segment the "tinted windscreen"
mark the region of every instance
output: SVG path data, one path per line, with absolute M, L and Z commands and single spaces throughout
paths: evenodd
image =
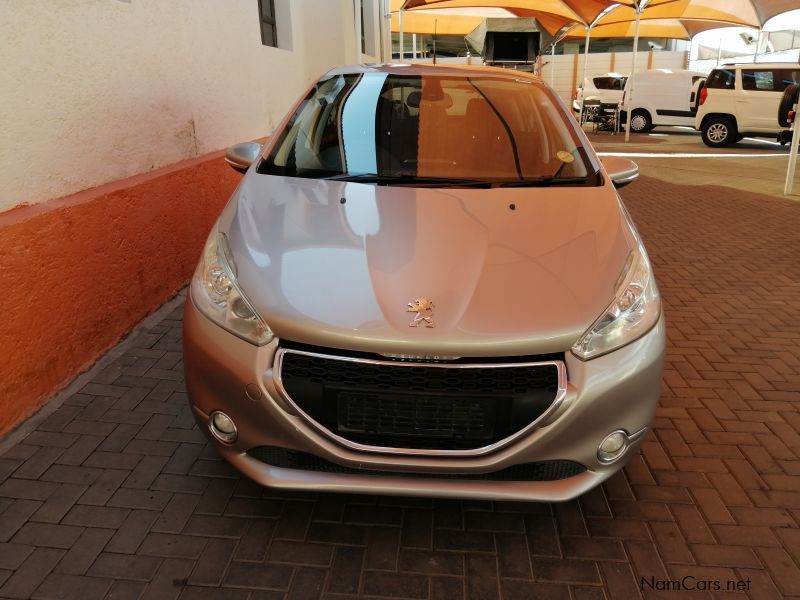
M 337 75 L 321 81 L 304 100 L 279 136 L 269 155 L 259 166 L 258 172 L 286 176 L 316 178 L 343 176 L 374 175 L 386 178 L 446 178 L 451 180 L 516 181 L 540 178 L 589 184 L 597 183 L 588 166 L 587 156 L 565 118 L 563 111 L 543 86 L 530 80 L 488 76 L 479 77 L 419 75 L 402 76 L 377 72 L 364 74 Z
M 507 32 L 490 32 L 487 36 L 491 35 L 493 44 L 493 53 L 492 60 L 499 61 L 524 62 L 535 59 L 535 51 L 531 52 L 528 50 L 539 47 L 538 39 L 539 33 Z
M 595 77 L 593 81 L 597 89 L 622 91 L 624 89 L 627 78 L 625 77 Z

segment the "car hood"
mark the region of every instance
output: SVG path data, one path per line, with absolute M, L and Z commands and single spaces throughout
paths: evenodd
M 312 345 L 380 353 L 420 356 L 501 356 L 542 354 L 567 351 L 613 299 L 615 287 L 635 239 L 612 186 L 484 189 L 397 187 L 262 175 L 251 172 L 246 175 L 220 219 L 220 229 L 228 235 L 242 290 L 279 338 Z M 406 305 L 423 296 L 433 301 L 433 328 L 425 322 L 410 327 L 415 314 Z

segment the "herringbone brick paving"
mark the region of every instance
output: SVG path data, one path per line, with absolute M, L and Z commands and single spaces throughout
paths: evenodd
M 223 598 L 227 599 L 387 597 L 404 598 L 553 598 L 722 597 L 759 598 L 800 597 L 800 205 L 724 188 L 696 188 L 643 178 L 622 193 L 650 249 L 663 295 L 668 322 L 669 350 L 661 406 L 644 447 L 623 472 L 577 501 L 557 505 L 290 493 L 265 490 L 238 475 L 214 454 L 192 420 L 182 383 L 180 310 L 138 336 L 133 346 L 0 458 L 0 596 L 11 598 Z M 750 589 L 733 593 L 651 591 L 643 581 L 688 583 L 740 581 Z

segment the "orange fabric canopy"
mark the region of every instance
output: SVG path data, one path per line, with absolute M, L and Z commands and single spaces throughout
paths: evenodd
M 401 7 L 407 10 L 425 8 L 454 8 L 481 7 L 504 8 L 520 16 L 550 15 L 554 25 L 559 19 L 564 23 L 591 24 L 603 11 L 614 4 L 621 4 L 602 18 L 603 23 L 610 23 L 609 19 L 613 18 L 617 21 L 634 21 L 634 6 L 642 0 L 620 0 L 616 3 L 609 0 L 406 0 Z M 797 8 L 797 0 L 650 0 L 645 6 L 641 15 L 641 20 L 674 18 L 707 21 L 715 21 L 759 28 L 769 19 L 777 15 Z
M 428 12 L 408 11 L 403 13 L 403 32 L 409 34 L 465 35 L 469 34 L 485 19 L 481 16 L 471 16 L 447 14 L 438 14 L 434 11 Z M 391 16 L 391 32 L 400 32 L 400 21 L 398 12 L 393 12 Z
M 716 21 L 686 20 L 680 19 L 652 19 L 640 21 L 639 34 L 641 38 L 660 38 L 689 40 L 698 33 L 711 29 L 729 26 L 738 26 L 735 24 Z M 616 38 L 633 38 L 635 34 L 635 22 L 625 22 L 599 23 L 591 29 L 591 39 Z M 576 24 L 570 28 L 562 38 L 567 40 L 576 39 L 584 39 L 586 35 L 586 27 L 580 24 Z

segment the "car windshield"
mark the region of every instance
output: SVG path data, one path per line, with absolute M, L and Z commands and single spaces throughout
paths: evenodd
M 595 77 L 594 81 L 595 86 L 597 89 L 623 91 L 627 78 L 623 77 L 606 76 L 608 77 Z
M 573 127 L 552 93 L 535 80 L 497 75 L 400 75 L 382 72 L 339 74 L 321 80 L 305 98 L 279 135 L 269 155 L 258 166 L 259 173 L 306 178 L 331 178 L 389 185 L 428 183 L 432 185 L 595 185 L 599 182 Z

